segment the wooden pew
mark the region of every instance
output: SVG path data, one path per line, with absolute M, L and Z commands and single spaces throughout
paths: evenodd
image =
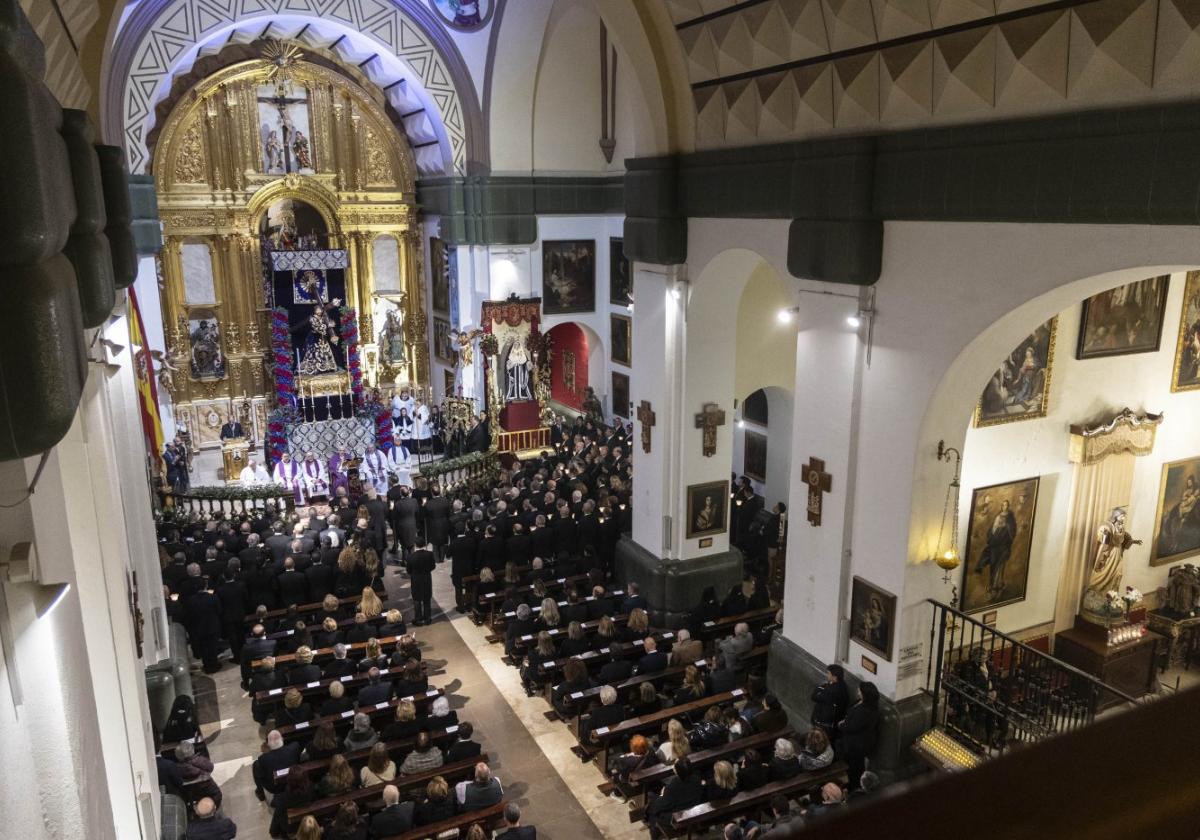
M 298 617 L 302 618 L 308 615 L 314 615 L 323 611 L 323 602 L 315 602 L 297 606 Z M 288 607 L 268 611 L 265 616 L 265 621 L 274 621 L 286 617 L 289 611 Z M 361 594 L 339 598 L 339 608 L 352 607 L 361 599 Z M 257 615 L 253 613 L 244 616 L 244 624 L 251 627 L 259 621 Z
M 272 640 L 277 640 L 291 637 L 296 633 L 295 629 L 288 629 L 286 630 L 281 630 L 266 634 L 265 638 Z M 346 629 L 354 627 L 356 623 L 356 619 L 353 615 L 339 620 L 338 625 L 339 629 Z M 373 626 L 378 625 L 386 622 L 386 610 L 380 615 L 375 617 L 367 618 L 365 624 Z M 321 625 L 317 624 L 313 624 L 309 626 L 310 632 L 315 632 L 321 630 Z
M 392 781 L 360 788 L 338 795 L 317 800 L 306 807 L 287 809 L 288 825 L 293 827 L 306 816 L 311 816 L 321 821 L 333 816 L 339 807 L 346 802 L 354 802 L 359 808 L 361 814 L 368 810 L 368 803 L 374 803 L 381 799 L 384 787 L 392 784 L 400 790 L 402 797 L 416 795 L 423 791 L 428 782 L 440 775 L 452 785 L 460 780 L 473 778 L 476 761 L 486 761 L 488 756 L 484 755 L 444 765 L 440 768 L 409 776 L 398 776 Z
M 495 630 L 496 609 L 504 600 L 508 585 L 498 582 L 499 587 L 497 591 L 480 596 L 472 603 L 477 623 L 482 623 L 485 619 L 491 629 Z M 567 577 L 549 578 L 543 581 L 548 592 L 566 588 L 579 582 L 588 580 L 588 574 L 580 574 Z M 515 587 L 515 594 L 522 595 L 531 592 L 534 584 L 526 584 Z M 482 618 L 486 613 L 486 619 Z
M 369 676 L 365 673 L 360 672 L 337 677 L 331 677 L 301 685 L 258 691 L 252 699 L 257 707 L 272 707 L 282 704 L 287 688 L 295 688 L 300 691 L 302 698 L 307 699 L 315 697 L 324 699 L 327 695 L 329 686 L 335 682 L 341 682 L 350 696 L 363 686 L 369 683 Z M 402 676 L 403 667 L 380 669 L 381 680 L 390 677 L 393 680 Z
M 538 632 L 515 637 L 513 642 L 514 652 L 513 657 L 518 660 L 524 655 L 525 648 L 536 643 Z M 593 619 L 582 623 L 581 627 L 585 637 L 595 634 L 602 619 Z M 561 625 L 557 627 L 546 631 L 554 642 L 567 638 L 568 628 Z M 629 615 L 619 615 L 610 617 L 618 629 L 627 624 Z
M 511 610 L 495 614 L 491 627 L 498 632 L 500 628 L 505 626 L 508 620 L 513 620 L 516 616 L 516 610 Z M 611 599 L 620 598 L 625 595 L 625 590 L 616 590 L 607 593 L 605 597 Z M 589 595 L 580 599 L 578 603 L 587 604 L 596 600 L 595 596 Z M 538 615 L 541 611 L 541 605 L 535 605 L 530 607 L 532 615 Z M 569 600 L 557 600 L 557 606 L 561 609 L 569 606 Z M 498 641 L 501 637 L 497 636 L 496 638 L 489 637 L 489 641 Z
M 626 719 L 615 726 L 598 728 L 592 732 L 596 739 L 594 743 L 589 744 L 580 739 L 580 743 L 585 752 L 589 752 L 602 772 L 607 772 L 608 763 L 607 758 L 609 748 L 615 744 L 622 743 L 634 734 L 656 733 L 664 728 L 670 719 L 705 712 L 710 706 L 740 701 L 746 697 L 745 689 L 740 688 L 732 691 L 719 693 L 684 704 L 665 708 L 653 714 Z
M 658 673 L 636 675 L 614 686 L 621 701 L 637 692 L 642 684 L 648 682 L 653 683 L 657 689 L 661 689 L 664 684 L 683 677 L 689 664 L 670 667 Z M 603 686 L 595 686 L 583 691 L 573 692 L 563 698 L 562 704 L 566 710 L 574 709 L 578 713 L 586 709 L 593 700 L 597 699 Z M 707 660 L 698 660 L 693 664 L 703 671 L 707 669 Z M 577 719 L 568 723 L 573 733 L 577 734 Z
M 444 832 L 460 830 L 460 837 L 465 837 L 466 831 L 473 823 L 480 822 L 488 831 L 502 820 L 506 802 L 503 798 L 500 802 L 488 807 L 459 814 L 446 820 L 413 829 L 405 833 L 388 837 L 382 840 L 429 840 L 437 837 Z
M 617 658 L 627 658 L 634 655 L 640 655 L 644 646 L 644 639 L 634 642 L 618 642 L 607 647 L 589 651 L 573 657 L 563 657 L 541 663 L 539 673 L 541 679 L 549 688 L 558 677 L 568 661 L 573 658 L 582 661 L 589 671 Z M 653 635 L 660 651 L 667 652 L 671 649 L 675 636 L 672 631 Z M 547 692 L 547 701 L 551 697 Z
M 767 809 L 773 796 L 781 794 L 791 798 L 831 781 L 840 781 L 846 778 L 847 766 L 842 762 L 836 762 L 826 768 L 801 774 L 791 779 L 769 783 L 753 790 L 745 791 L 725 800 L 716 800 L 673 813 L 669 832 L 673 836 L 685 836 L 689 838 L 701 833 L 713 826 L 726 823 L 739 816 L 757 813 Z
M 363 656 L 367 642 L 348 644 L 347 658 L 357 660 Z M 314 662 L 332 658 L 334 654 L 334 646 L 312 650 Z M 382 650 L 387 651 L 394 648 L 398 644 L 400 636 L 392 636 L 378 639 Z M 296 657 L 294 653 L 282 654 L 275 657 L 275 665 L 277 670 L 282 666 L 295 662 Z M 258 668 L 263 660 L 253 660 L 251 664 L 252 668 Z
M 417 736 L 382 741 L 398 767 L 402 763 L 403 757 L 415 747 Z M 441 729 L 429 732 L 431 742 L 443 750 L 457 740 L 461 723 Z M 293 766 L 305 773 L 323 773 L 332 761 L 332 758 L 315 759 L 302 762 Z M 349 764 L 357 769 L 366 764 L 373 747 L 342 753 Z M 275 772 L 276 781 L 283 782 L 293 768 L 285 768 Z
M 747 612 L 741 614 L 704 622 L 696 638 L 706 642 L 721 638 L 732 634 L 734 628 L 738 623 L 745 622 L 754 630 L 755 626 L 772 620 L 778 611 L 778 607 L 767 607 Z
M 286 741 L 311 736 L 319 726 L 325 723 L 332 723 L 336 729 L 344 729 L 349 727 L 355 714 L 362 713 L 371 716 L 373 727 L 376 720 L 387 715 L 394 716 L 396 706 L 404 700 L 410 700 L 420 708 L 429 704 L 438 697 L 443 695 L 443 689 L 430 689 L 430 690 L 420 695 L 394 699 L 388 702 L 365 707 L 359 707 L 339 714 L 316 718 L 306 722 L 276 727 Z
M 774 732 L 755 734 L 729 742 L 723 745 L 689 754 L 689 762 L 694 770 L 706 768 L 721 760 L 732 760 L 746 749 L 771 748 L 778 738 L 792 738 L 796 733 L 789 726 Z M 648 792 L 660 788 L 673 774 L 672 765 L 659 763 L 634 772 L 629 778 L 629 784 L 635 793 L 645 796 Z

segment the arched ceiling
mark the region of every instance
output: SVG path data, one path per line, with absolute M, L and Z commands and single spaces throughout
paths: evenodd
M 156 118 L 156 105 L 170 95 L 173 77 L 188 73 L 197 60 L 215 55 L 231 43 L 247 44 L 260 39 L 293 40 L 305 47 L 334 55 L 343 63 L 357 68 L 383 90 L 412 144 L 421 175 L 464 173 L 487 167 L 487 146 L 483 121 L 473 85 L 450 35 L 419 0 L 396 3 L 373 0 L 144 0 L 126 12 L 105 67 L 103 115 L 107 136 L 123 138 L 131 171 L 144 171 L 149 163 L 147 140 Z
M 697 120 L 697 145 L 710 147 L 774 141 L 834 133 L 986 119 L 1194 96 L 1200 93 L 1200 15 L 1192 0 L 776 0 L 664 0 L 687 61 Z

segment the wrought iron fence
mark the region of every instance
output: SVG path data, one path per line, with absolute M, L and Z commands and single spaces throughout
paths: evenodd
M 984 756 L 1000 755 L 1012 748 L 1092 724 L 1098 710 L 1116 702 L 1138 703 L 1137 699 L 1048 654 L 988 626 L 950 606 L 931 599 L 932 613 L 926 687 L 933 697 L 932 726 L 940 727 L 972 750 Z

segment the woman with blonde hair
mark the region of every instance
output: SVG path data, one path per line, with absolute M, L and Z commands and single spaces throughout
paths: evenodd
M 360 591 L 367 584 L 366 574 L 353 547 L 348 545 L 341 552 L 338 557 L 334 588 L 334 594 L 339 598 L 344 598 Z
M 310 705 L 303 702 L 303 697 L 300 691 L 295 688 L 288 688 L 284 695 L 284 708 L 276 713 L 275 724 L 276 728 L 310 721 L 313 716 L 313 711 Z
M 518 567 L 516 561 L 508 561 L 505 566 L 504 577 L 504 583 L 516 585 L 520 583 L 520 575 L 518 571 Z
M 567 638 L 561 642 L 559 649 L 560 656 L 565 657 L 579 656 L 591 649 L 584 635 L 582 624 L 578 621 L 571 621 L 567 627 Z
M 322 840 L 323 836 L 323 832 L 320 825 L 314 817 L 310 815 L 306 815 L 301 821 L 298 832 L 296 836 L 296 840 Z
M 367 763 L 360 772 L 361 784 L 365 787 L 393 780 L 396 776 L 397 770 L 395 762 L 390 758 L 387 747 L 382 742 L 377 742 L 371 749 Z
M 319 681 L 322 677 L 321 669 L 313 662 L 314 655 L 310 647 L 303 645 L 296 650 L 294 666 L 288 671 L 287 680 L 288 685 L 305 685 L 310 682 Z
M 336 622 L 341 616 L 341 605 L 338 597 L 331 593 L 325 596 L 322 602 L 322 617 L 326 619 L 333 618 Z
M 629 614 L 623 634 L 624 641 L 636 641 L 645 638 L 649 633 L 649 622 L 647 613 L 643 608 L 635 607 Z
M 424 799 L 416 804 L 414 815 L 414 825 L 419 826 L 432 824 L 453 817 L 455 812 L 455 803 L 451 795 L 450 788 L 443 776 L 437 776 L 426 785 Z
M 554 598 L 548 597 L 542 600 L 539 620 L 542 626 L 546 629 L 554 629 L 559 627 L 561 621 L 557 602 Z
M 407 628 L 400 610 L 392 608 L 385 614 L 385 622 L 379 626 L 378 633 L 381 638 L 394 637 L 399 637 L 406 633 Z
M 704 675 L 696 665 L 690 664 L 685 669 L 683 682 L 673 695 L 673 705 L 680 705 L 700 699 L 706 696 L 708 692 Z
M 334 617 L 327 617 L 322 621 L 321 628 L 314 636 L 313 641 L 318 648 L 331 647 L 342 640 L 338 622 Z
M 366 640 L 364 656 L 366 658 L 377 660 L 382 656 L 382 649 L 381 644 L 378 638 L 373 637 Z
M 705 799 L 708 801 L 729 799 L 738 792 L 738 780 L 735 767 L 728 761 L 720 760 L 714 764 L 711 780 L 706 780 L 704 784 Z
M 353 789 L 355 784 L 355 777 L 352 769 L 343 754 L 336 754 L 331 760 L 328 770 L 317 786 L 320 793 L 323 798 L 345 793 Z
M 383 614 L 383 604 L 375 592 L 371 587 L 367 586 L 361 590 L 361 598 L 358 604 L 357 611 L 363 613 L 369 619 L 377 618 Z
M 416 711 L 415 704 L 409 700 L 402 700 L 396 705 L 395 721 L 387 726 L 380 737 L 386 741 L 415 737 L 422 730 L 421 722 L 416 719 Z
M 319 716 L 324 717 L 341 714 L 354 708 L 353 698 L 346 695 L 345 686 L 341 680 L 335 679 L 329 683 L 328 690 L 329 698 L 318 709 Z
M 660 762 L 667 764 L 673 764 L 679 759 L 690 754 L 691 750 L 685 727 L 677 718 L 672 718 L 669 722 L 667 727 L 668 739 L 659 745 L 658 752 Z
M 492 835 L 480 823 L 476 822 L 471 825 L 465 836 L 465 840 L 490 840 Z
M 616 624 L 610 616 L 605 615 L 601 617 L 597 626 L 595 637 L 595 647 L 599 648 L 608 647 L 612 642 L 616 641 Z

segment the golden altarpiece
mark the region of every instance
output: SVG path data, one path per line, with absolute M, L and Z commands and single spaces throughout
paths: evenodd
M 153 147 L 153 167 L 163 231 L 159 281 L 170 370 L 169 389 L 178 426 L 188 429 L 197 448 L 218 447 L 220 427 L 232 414 L 256 443 L 262 443 L 273 398 L 270 283 L 265 259 L 273 247 L 313 247 L 345 251 L 344 305 L 358 311 L 359 357 L 366 386 L 426 388 L 429 381 L 422 247 L 415 205 L 415 165 L 411 149 L 387 115 L 382 93 L 355 69 L 309 62 L 294 44 L 264 44 L 262 59 L 233 64 L 201 80 L 176 101 Z M 329 376 L 306 381 L 318 397 Z

